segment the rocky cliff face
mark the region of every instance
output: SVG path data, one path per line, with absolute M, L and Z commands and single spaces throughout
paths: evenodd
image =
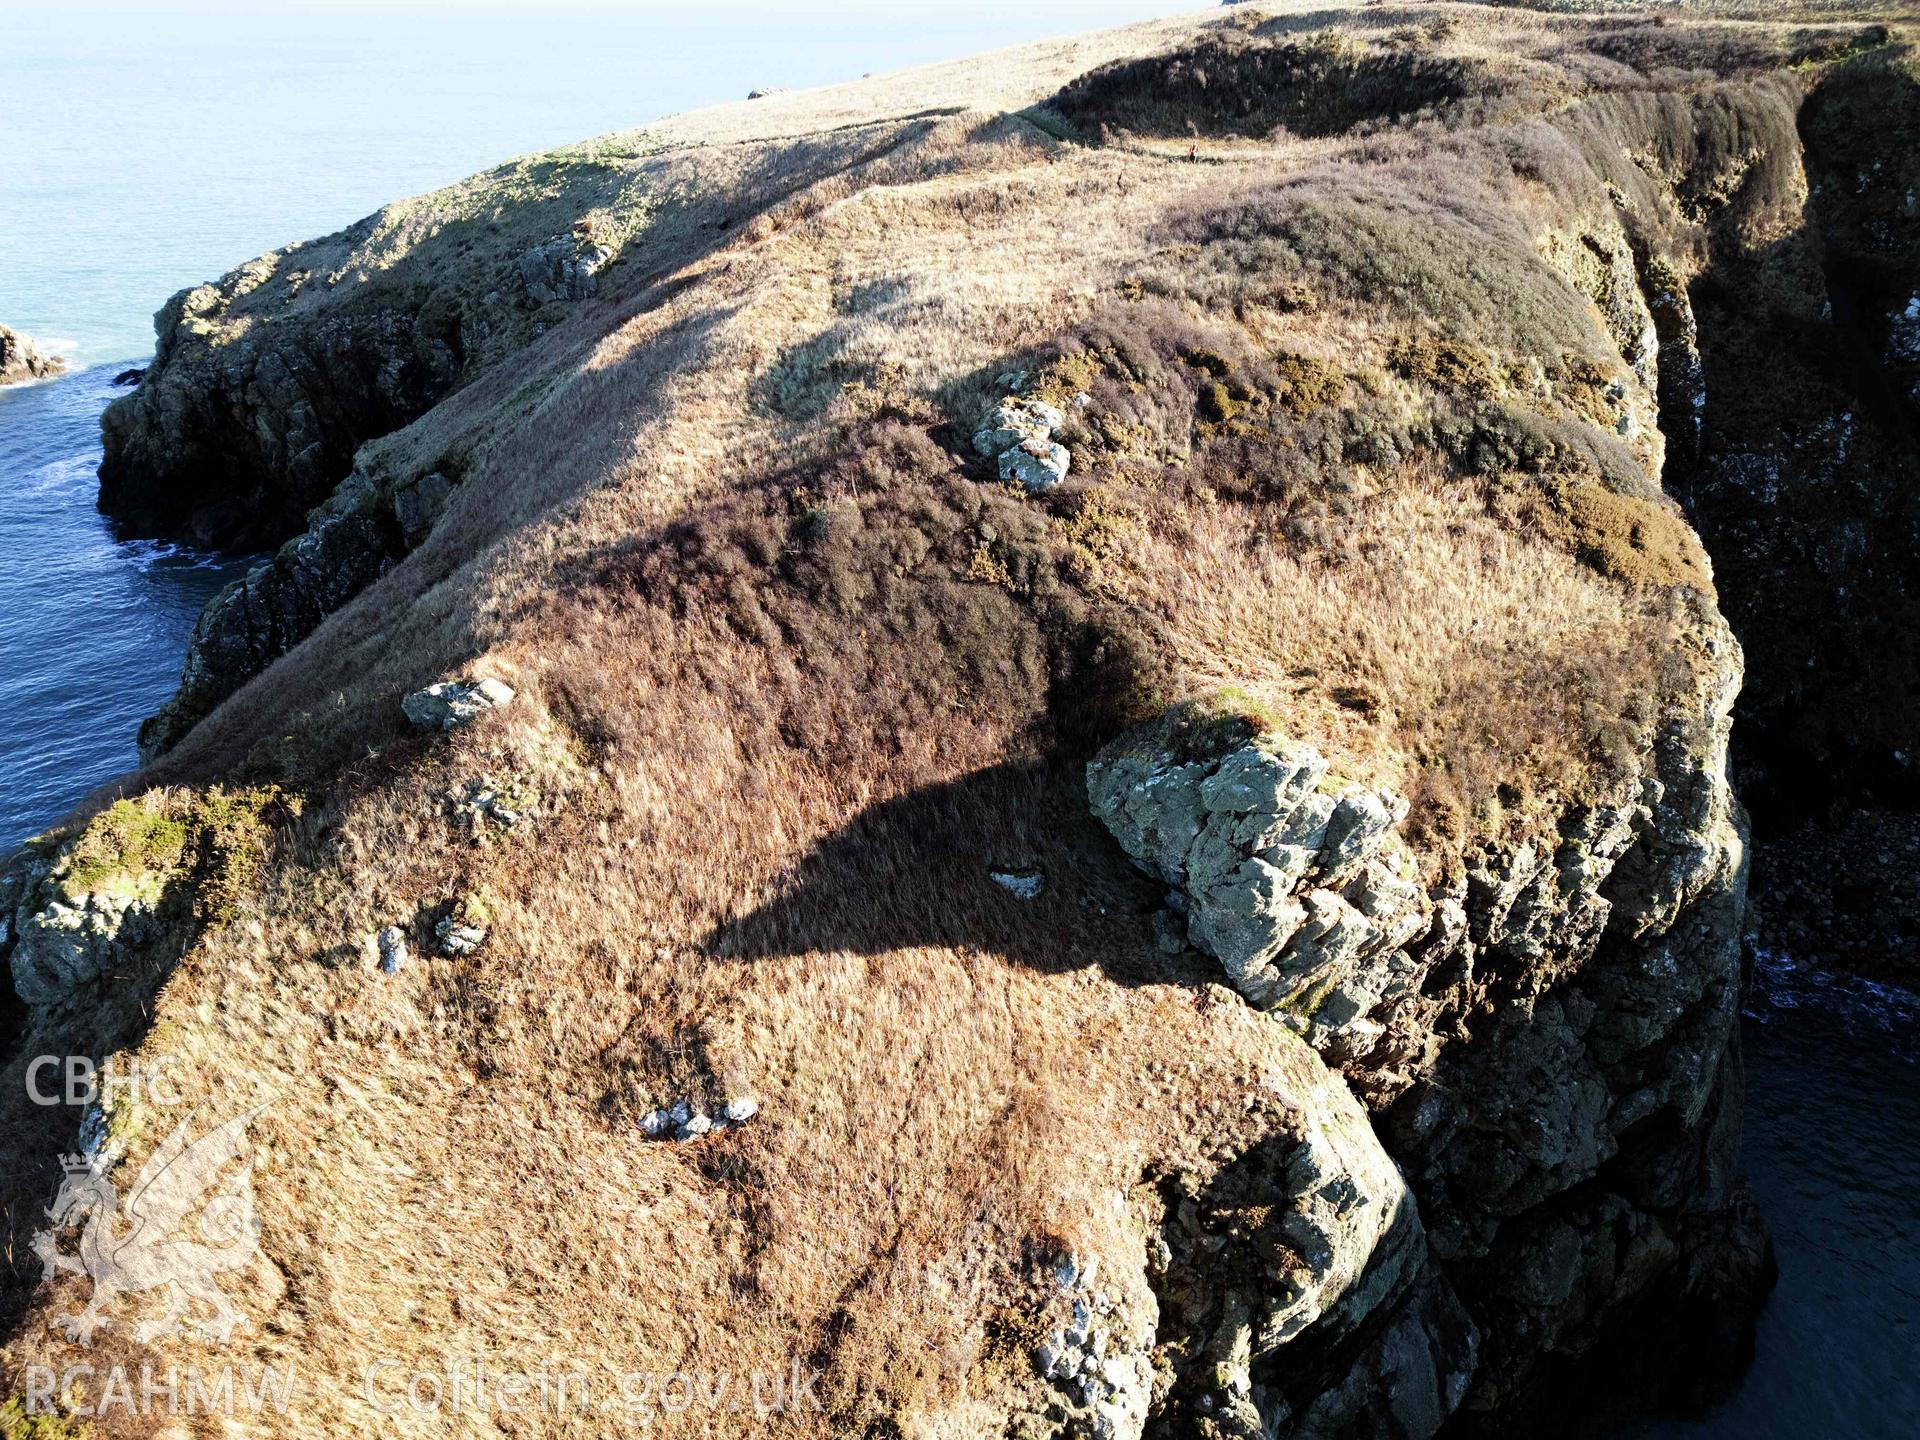
M 415 418 L 450 391 L 462 376 L 464 355 L 455 318 L 436 325 L 409 310 L 376 308 L 363 315 L 330 317 L 290 335 L 263 327 L 216 345 L 206 342 L 213 323 L 249 277 L 242 271 L 215 286 L 202 286 L 176 295 L 156 317 L 157 346 L 154 360 L 133 392 L 113 402 L 102 418 L 105 454 L 100 473 L 100 508 L 132 534 L 176 536 L 203 548 L 251 548 L 282 539 L 345 478 L 358 444 Z
M 46 378 L 63 373 L 67 368 L 64 358 L 44 354 L 31 339 L 0 325 L 0 385 L 21 383 Z
M 1238 1356 L 1233 1407 L 1187 1414 L 1197 1433 L 1225 1435 L 1428 1434 L 1457 1409 L 1468 1430 L 1517 1434 L 1564 1409 L 1570 1387 L 1591 1387 L 1595 1417 L 1625 1412 L 1590 1368 L 1626 1349 L 1641 1394 L 1686 1393 L 1713 1383 L 1699 1353 L 1703 1325 L 1722 1367 L 1738 1364 L 1747 1323 L 1773 1282 L 1765 1230 L 1736 1177 L 1740 1065 L 1736 1024 L 1747 869 L 1745 826 L 1727 782 L 1727 740 L 1741 672 L 1738 649 L 1723 628 L 1710 633 L 1701 719 L 1673 727 L 1615 799 L 1563 814 L 1552 845 L 1492 855 L 1454 890 L 1430 897 L 1404 877 L 1395 825 L 1406 802 L 1327 779 L 1327 761 L 1307 745 L 1189 710 L 1120 740 L 1088 768 L 1092 807 L 1131 856 L 1168 887 L 1161 943 L 1210 955 L 1238 991 L 1305 1039 L 1379 1109 L 1382 1137 L 1417 1201 L 1425 1230 L 1378 1241 L 1375 1287 L 1352 1297 L 1342 1339 L 1366 1335 L 1383 1353 L 1320 1394 L 1299 1382 L 1327 1337 L 1287 1350 L 1297 1331 L 1262 1332 L 1260 1317 L 1273 1298 L 1260 1265 L 1238 1257 L 1184 1257 L 1216 1323 L 1252 1327 L 1253 1339 L 1214 1334 L 1206 1353 Z M 1657 1331 L 1673 1351 L 1640 1348 Z
M 1920 541 L 1920 351 L 1912 342 L 1920 305 L 1920 171 L 1914 167 L 1917 81 L 1909 50 L 1882 43 L 1818 78 L 1797 110 L 1793 143 L 1776 145 L 1785 169 L 1767 184 L 1794 197 L 1792 223 L 1762 232 L 1727 223 L 1712 228 L 1690 288 L 1702 363 L 1690 397 L 1662 397 L 1666 428 L 1690 436 L 1673 454 L 1667 476 L 1714 553 L 1732 622 L 1755 658 L 1741 706 L 1735 766 L 1761 841 L 1760 943 L 1785 953 L 1908 980 L 1920 975 L 1920 912 L 1893 873 L 1915 842 L 1916 754 L 1913 567 L 1904 559 Z
M 141 760 L 151 762 L 176 744 L 201 718 L 317 628 L 324 618 L 369 585 L 423 539 L 451 497 L 456 482 L 438 470 L 396 481 L 357 469 L 308 515 L 306 528 L 208 604 L 190 637 L 179 686 L 174 696 L 139 728 Z
M 1900 560 L 1920 537 L 1914 501 L 1920 456 L 1920 360 L 1906 339 L 1920 286 L 1920 171 L 1913 162 L 1917 84 L 1904 51 L 1885 45 L 1858 56 L 1813 83 L 1793 118 L 1794 133 L 1774 140 L 1777 173 L 1749 182 L 1752 191 L 1774 190 L 1792 207 L 1779 226 L 1751 228 L 1734 215 L 1710 227 L 1692 293 L 1702 363 L 1696 440 L 1673 455 L 1668 478 L 1713 549 L 1733 622 L 1754 655 L 1755 675 L 1741 710 L 1746 789 L 1767 820 L 1793 821 L 1867 799 L 1906 807 L 1913 798 L 1915 656 L 1904 640 L 1915 603 L 1910 567 Z

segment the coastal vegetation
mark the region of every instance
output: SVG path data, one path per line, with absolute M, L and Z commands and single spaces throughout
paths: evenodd
M 1771 1275 L 1764 1228 L 1735 1176 L 1747 827 L 1727 774 L 1742 651 L 1717 524 L 1798 525 L 1744 465 L 1766 440 L 1736 372 L 1761 342 L 1730 297 L 1768 294 L 1818 330 L 1822 215 L 1869 249 L 1907 174 L 1897 161 L 1852 204 L 1814 200 L 1807 168 L 1861 144 L 1862 115 L 1913 75 L 1908 31 L 1883 17 L 1248 5 L 815 92 L 774 94 L 508 165 L 255 262 L 169 303 L 154 369 L 109 413 L 102 504 L 138 527 L 283 547 L 208 610 L 149 764 L 8 868 L 7 1167 L 10 1234 L 31 1235 L 71 1124 L 17 1100 L 34 1054 L 182 1058 L 186 1103 L 256 1115 L 259 1261 L 234 1285 L 244 1357 L 303 1377 L 285 1434 L 445 1434 L 440 1417 L 372 1407 L 363 1367 L 472 1353 L 527 1370 L 571 1343 L 603 1371 L 819 1371 L 821 1411 L 784 1416 L 804 1435 L 1516 1435 L 1603 1428 L 1634 1408 L 1703 1397 L 1735 1370 Z M 79 1353 L 54 1326 L 82 1287 L 14 1246 L 4 1374 Z M 1882 350 L 1897 339 L 1912 255 L 1894 252 L 1869 297 Z M 650 1144 L 676 1102 L 720 1116 L 745 1095 L 752 1121 Z M 101 900 L 126 875 L 166 878 L 137 908 Z M 423 690 L 488 700 L 422 726 Z M 580 1417 L 532 1414 L 515 1433 L 573 1434 Z M 701 1433 L 699 1412 L 654 1417 L 659 1433 Z M 121 1132 L 136 1166 L 158 1126 Z M 1810 114 L 1846 144 L 1808 148 Z

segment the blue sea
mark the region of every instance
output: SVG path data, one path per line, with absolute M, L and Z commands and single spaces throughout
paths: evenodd
M 1786 955 L 1761 953 L 1743 1019 L 1747 1090 L 1741 1166 L 1773 1231 L 1781 1281 L 1759 1323 L 1755 1363 L 1736 1393 L 1703 1418 L 1638 1426 L 1626 1440 L 1907 1440 L 1920 1434 L 1920 995 L 1799 964 Z
M 398 5 L 359 0 L 283 5 L 0 5 L 0 320 L 74 358 L 77 374 L 0 393 L 0 852 L 57 820 L 91 790 L 135 765 L 135 727 L 169 695 L 200 606 L 248 562 L 149 542 L 120 542 L 93 508 L 99 413 L 113 393 L 112 375 L 150 353 L 152 314 L 171 293 L 285 242 L 338 229 L 390 200 L 450 182 L 501 160 L 774 86 L 806 87 L 1189 7 L 1170 0 L 813 5 L 611 5 L 572 10 L 505 3 Z M 1737 1395 L 1708 1418 L 1636 1431 L 1661 1440 L 1892 1440 L 1920 1433 L 1920 1098 L 1919 1015 L 1910 999 L 1766 960 L 1746 1019 L 1750 1075 L 1746 1167 L 1779 1238 L 1782 1284 L 1760 1328 L 1760 1361 Z

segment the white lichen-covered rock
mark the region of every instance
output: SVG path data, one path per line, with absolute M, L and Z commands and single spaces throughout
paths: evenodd
M 996 460 L 999 478 L 1019 483 L 1031 493 L 1042 493 L 1065 479 L 1072 461 L 1068 450 L 1051 438 L 1067 418 L 1058 407 L 1034 397 L 1012 396 L 998 402 L 979 423 L 973 435 L 974 449 L 983 457 Z
M 407 695 L 402 702 L 404 713 L 415 728 L 424 731 L 443 731 L 453 729 L 490 710 L 499 708 L 513 701 L 516 692 L 502 681 L 491 678 L 440 683 Z
M 375 938 L 379 967 L 385 974 L 395 974 L 405 967 L 409 957 L 409 953 L 405 931 L 400 926 L 391 925 L 381 928 Z
M 1065 423 L 1064 413 L 1048 402 L 1032 398 L 1015 396 L 999 401 L 976 428 L 973 441 L 977 453 L 986 458 L 995 458 L 1012 448 L 1030 440 L 1046 440 Z
M 5 930 L 0 942 L 11 941 L 9 960 L 14 989 L 28 1006 L 56 1006 L 123 966 L 129 950 L 148 941 L 159 927 L 159 911 L 170 872 L 165 866 L 80 878 L 68 873 L 59 853 L 44 854 L 29 850 L 17 856 L 0 879 L 0 908 Z
M 448 957 L 457 957 L 473 953 L 484 943 L 487 937 L 487 930 L 477 926 L 459 923 L 450 917 L 437 922 L 435 933 L 440 953 Z
M 587 299 L 597 292 L 597 273 L 614 257 L 612 251 L 589 240 L 568 235 L 556 237 L 524 253 L 517 263 L 518 272 L 530 298 L 537 304 Z
M 1109 746 L 1087 769 L 1092 810 L 1136 862 L 1176 890 L 1192 944 L 1218 960 L 1237 989 L 1257 1006 L 1275 1008 L 1303 998 L 1317 1003 L 1295 1013 L 1307 1027 L 1355 1027 L 1397 984 L 1412 983 L 1415 968 L 1399 951 L 1429 924 L 1431 908 L 1394 829 L 1407 812 L 1406 801 L 1393 794 L 1329 780 L 1327 761 L 1311 747 L 1272 732 L 1254 733 L 1211 753 L 1194 753 L 1176 741 L 1174 726 L 1163 720 Z
M 1046 889 L 1046 876 L 1042 871 L 1031 869 L 993 869 L 988 872 L 993 882 L 1017 898 L 1024 900 L 1033 900 L 1038 898 Z
M 1070 467 L 1070 454 L 1064 446 L 1050 441 L 1030 440 L 1005 452 L 999 457 L 998 468 L 1001 479 L 1020 483 L 1029 493 L 1043 493 L 1064 481 Z
M 696 1107 L 690 1100 L 681 1099 L 669 1107 L 648 1110 L 638 1122 L 642 1133 L 647 1139 L 685 1142 L 724 1132 L 745 1124 L 759 1113 L 759 1102 L 751 1097 L 733 1097 L 709 1112 Z

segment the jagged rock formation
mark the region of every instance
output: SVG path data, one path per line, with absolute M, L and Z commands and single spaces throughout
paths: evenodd
M 1070 452 L 1051 437 L 1066 421 L 1061 410 L 1043 401 L 1017 396 L 998 402 L 974 432 L 973 442 L 976 453 L 995 462 L 1000 478 L 1021 483 L 1030 493 L 1043 493 L 1065 479 L 1071 464 Z
M 1656 1310 L 1717 1327 L 1737 1353 L 1740 1322 L 1772 1283 L 1764 1233 L 1735 1177 L 1739 1061 L 1735 1015 L 1741 980 L 1740 926 L 1746 884 L 1745 833 L 1725 775 L 1730 714 L 1740 677 L 1737 649 L 1723 631 L 1712 640 L 1701 721 L 1674 729 L 1657 746 L 1648 772 L 1616 800 L 1564 814 L 1552 851 L 1526 846 L 1492 859 L 1434 901 L 1398 875 L 1396 824 L 1406 804 L 1357 786 L 1327 783 L 1327 761 L 1310 747 L 1207 711 L 1179 713 L 1118 741 L 1088 768 L 1093 808 L 1124 848 L 1170 889 L 1191 938 L 1258 1007 L 1273 1009 L 1386 1110 L 1385 1141 L 1408 1176 L 1431 1234 L 1409 1242 L 1434 1278 L 1418 1303 L 1444 1312 L 1412 1323 L 1435 1351 L 1413 1371 L 1424 1379 L 1410 1413 L 1441 1418 L 1473 1393 L 1470 1412 L 1504 1426 L 1552 1407 L 1548 1375 L 1607 1346 L 1623 1310 L 1644 1325 Z M 1258 1394 L 1241 1382 L 1242 1417 L 1211 1419 L 1220 1435 L 1341 1433 L 1374 1402 L 1361 1383 L 1302 1404 L 1271 1378 Z M 1453 1054 L 1441 1015 L 1479 1010 L 1497 1037 Z M 1355 1307 L 1383 1334 L 1415 1288 L 1406 1283 Z M 1457 1293 L 1493 1297 L 1502 1323 L 1483 1331 L 1459 1304 Z M 1272 1346 L 1256 1356 L 1282 1376 L 1299 1364 Z M 1674 1322 L 1659 1328 L 1677 1344 L 1688 1332 Z M 1429 1433 L 1388 1424 L 1373 1434 Z M 1603 1236 L 1631 1236 L 1624 1253 Z
M 169 874 L 163 869 L 147 867 L 105 875 L 95 884 L 83 884 L 54 873 L 55 865 L 50 857 L 30 856 L 12 863 L 0 885 L 0 908 L 5 910 L 12 984 L 21 1000 L 31 1006 L 55 1006 L 96 983 L 116 966 L 121 957 L 142 947 L 159 926 L 158 913 Z
M 0 326 L 0 386 L 48 378 L 65 372 L 67 365 L 62 357 L 43 354 L 31 339 L 4 326 Z
M 260 277 L 249 270 L 179 294 L 156 316 L 156 358 L 134 391 L 109 405 L 102 421 L 106 452 L 101 468 L 100 507 L 133 534 L 175 535 L 202 547 L 248 548 L 280 539 L 340 484 L 361 441 L 410 421 L 447 393 L 461 377 L 463 358 L 457 316 L 432 326 L 393 310 L 331 317 L 286 339 L 263 326 L 217 348 L 204 343 L 216 317 Z
M 1328 783 L 1328 762 L 1310 747 L 1270 734 L 1257 735 L 1217 757 L 1172 742 L 1182 717 L 1118 742 L 1089 766 L 1089 791 L 1094 811 L 1127 852 L 1170 886 L 1192 942 L 1221 962 L 1237 990 L 1262 1010 L 1303 1002 L 1317 1027 L 1333 1035 L 1361 1022 L 1397 976 L 1404 985 L 1418 979 L 1400 947 L 1429 927 L 1431 904 L 1410 877 L 1415 870 L 1403 847 L 1381 853 L 1408 804 L 1399 796 Z
M 116 803 L 100 813 L 83 831 L 56 844 L 37 840 L 12 856 L 0 870 L 0 943 L 9 963 L 13 991 L 26 1006 L 51 1016 L 102 1003 L 114 987 L 136 998 L 210 919 L 223 917 L 238 878 L 250 874 L 262 847 L 267 815 L 278 810 L 281 799 L 276 791 L 227 792 L 219 789 L 186 800 L 162 793 Z
M 197 721 L 311 632 L 330 613 L 372 583 L 428 533 L 453 492 L 455 482 L 438 470 L 397 481 L 356 470 L 308 515 L 307 528 L 209 602 L 190 635 L 178 689 L 159 712 L 143 722 L 138 736 L 142 761 L 151 761 L 173 746 Z
M 154 812 L 170 816 L 244 773 L 304 798 L 230 865 L 208 819 L 153 862 L 84 818 L 18 862 L 6 950 L 21 974 L 10 1064 L 50 1046 L 189 1052 L 199 1101 L 268 1089 L 265 1251 L 248 1356 L 312 1376 L 286 1432 L 431 1434 L 434 1421 L 368 1400 L 363 1351 L 424 1365 L 451 1347 L 524 1369 L 538 1335 L 592 1334 L 597 1364 L 806 1364 L 824 1378 L 802 1434 L 1413 1438 L 1597 1431 L 1625 1407 L 1704 1397 L 1733 1372 L 1770 1277 L 1765 1231 L 1737 1182 L 1745 826 L 1726 774 L 1741 655 L 1718 608 L 1713 566 L 1661 479 L 1725 470 L 1730 253 L 1790 290 L 1807 250 L 1799 118 L 1862 65 L 1910 66 L 1906 42 L 1873 27 L 1354 9 L 1339 23 L 1233 10 L 694 117 L 503 171 L 245 269 L 193 304 L 109 429 L 110 504 L 239 535 L 247 506 L 282 551 L 208 610 L 178 700 L 147 737 Z M 165 937 L 114 926 L 97 965 L 49 965 L 51 880 L 109 849 L 135 889 L 163 875 Z M 475 725 L 413 727 L 404 701 L 449 676 L 511 675 L 514 701 Z M 18 1295 L 8 1363 L 71 1358 L 47 1320 L 61 1289 Z M 764 1096 L 754 1123 L 693 1130 L 674 1097 Z M 9 1151 L 18 1221 L 59 1139 Z M 102 1116 L 136 1161 L 154 1138 L 133 1111 Z M 1901 308 L 1879 338 L 1905 363 Z M 327 347 L 373 325 L 360 358 Z

